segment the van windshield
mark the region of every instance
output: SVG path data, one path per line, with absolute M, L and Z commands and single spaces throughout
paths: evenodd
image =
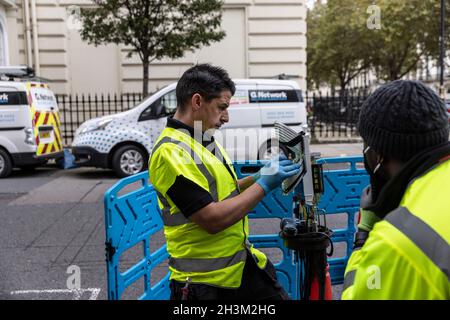
M 134 109 L 141 106 L 143 105 L 141 104 L 145 104 L 147 100 L 158 92 L 162 91 L 163 90 L 169 86 L 171 85 L 169 84 L 164 86 L 160 88 L 162 89 L 157 89 L 157 90 L 148 94 L 144 97 L 141 99 L 139 99 L 138 103 L 131 107 L 130 109 Z M 134 97 L 133 100 L 134 102 Z
M 175 113 L 177 106 L 176 91 L 172 90 L 167 93 L 155 101 L 148 107 L 144 110 L 140 116 L 139 121 L 143 121 L 148 120 L 169 116 Z

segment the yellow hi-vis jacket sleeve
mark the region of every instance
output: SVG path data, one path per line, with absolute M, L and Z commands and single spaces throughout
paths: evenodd
M 342 300 L 423 300 L 450 299 L 450 286 L 447 278 L 434 264 L 430 262 L 427 256 L 418 248 L 400 231 L 386 221 L 381 221 L 375 225 L 363 247 L 353 252 L 349 260 L 345 273 L 344 287 L 342 296 Z

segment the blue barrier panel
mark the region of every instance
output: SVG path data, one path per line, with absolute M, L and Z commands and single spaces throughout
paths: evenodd
M 328 214 L 341 214 L 343 213 L 347 215 L 347 224 L 346 228 L 333 230 L 332 243 L 346 243 L 346 255 L 343 257 L 329 259 L 330 273 L 332 284 L 339 284 L 343 283 L 345 267 L 352 252 L 354 234 L 356 230 L 355 225 L 355 214 L 359 209 L 361 191 L 369 184 L 369 177 L 364 168 L 357 168 L 357 163 L 363 163 L 363 157 L 340 157 L 338 158 L 326 158 L 320 159 L 316 162 L 323 165 L 347 165 L 349 168 L 328 170 L 324 167 L 324 185 L 325 191 L 318 204 L 318 207 L 324 210 Z
M 278 234 L 270 234 L 266 235 L 254 235 L 249 237 L 249 241 L 257 248 L 276 248 L 282 251 L 283 257 L 281 261 L 275 265 L 277 276 L 281 284 L 293 299 L 299 299 L 299 295 L 296 275 L 296 268 L 292 256 L 292 252 L 283 245 L 283 241 Z M 288 217 L 292 217 L 293 209 L 293 193 L 287 196 L 283 195 L 280 187 L 266 196 L 248 215 L 249 219 L 259 219 L 278 218 L 278 225 L 282 218 Z M 259 170 L 267 161 L 256 161 L 254 162 L 234 162 L 234 168 L 239 179 Z
M 147 300 L 169 299 L 170 295 L 169 285 L 169 273 L 152 288 L 151 283 L 151 270 L 169 257 L 165 245 L 151 253 L 150 248 L 150 237 L 162 229 L 163 225 L 158 206 L 156 193 L 153 187 L 148 182 L 148 171 L 121 180 L 105 193 L 104 201 L 105 209 L 106 248 L 108 287 L 108 299 L 118 301 L 127 287 L 138 281 L 144 281 L 144 294 L 138 299 Z M 142 260 L 123 273 L 119 270 L 119 260 L 122 254 L 139 243 L 143 244 Z M 139 188 L 123 195 L 119 193 L 127 186 L 137 182 L 141 184 Z
M 120 299 L 125 289 L 137 281 L 144 280 L 144 293 L 138 299 L 168 299 L 170 295 L 169 286 L 169 272 L 154 286 L 150 285 L 151 273 L 154 268 L 168 257 L 165 245 L 150 254 L 150 237 L 163 228 L 154 188 L 148 182 L 148 172 L 144 172 L 137 175 L 123 179 L 105 193 L 105 217 L 107 260 L 108 292 L 108 298 L 114 300 Z M 345 267 L 350 255 L 355 230 L 354 221 L 354 213 L 359 209 L 359 196 L 362 190 L 368 183 L 368 178 L 364 170 L 356 168 L 356 163 L 363 160 L 359 157 L 352 158 L 332 158 L 320 159 L 318 163 L 328 164 L 349 163 L 351 168 L 339 170 L 324 171 L 325 191 L 319 203 L 319 207 L 326 210 L 327 214 L 342 213 L 348 213 L 348 223 L 345 229 L 335 230 L 333 237 L 334 242 L 347 242 L 347 256 L 336 259 L 330 259 L 330 273 L 333 284 L 342 283 Z M 258 248 L 278 248 L 283 254 L 282 260 L 275 265 L 278 277 L 280 282 L 294 300 L 300 297 L 296 275 L 296 268 L 293 263 L 292 252 L 284 247 L 282 239 L 276 234 L 250 236 L 249 240 Z M 250 219 L 276 218 L 292 217 L 293 193 L 286 196 L 282 195 L 281 189 L 277 189 L 263 199 L 249 215 Z M 141 260 L 125 272 L 121 272 L 119 266 L 120 256 L 126 251 L 140 243 L 144 244 Z M 238 178 L 242 177 L 258 170 L 265 162 L 238 162 L 234 164 Z M 128 186 L 136 182 L 140 185 L 138 189 L 119 195 Z

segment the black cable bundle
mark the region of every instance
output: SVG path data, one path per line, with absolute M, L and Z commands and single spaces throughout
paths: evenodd
M 308 300 L 311 294 L 311 290 L 314 279 L 316 278 L 318 282 L 319 292 L 319 299 L 324 301 L 325 295 L 326 269 L 327 265 L 327 255 L 328 255 L 332 255 L 332 251 L 328 254 L 326 251 L 327 247 L 332 243 L 328 235 L 325 233 L 316 232 L 318 233 L 308 233 L 300 242 L 305 242 L 300 244 L 300 248 L 297 251 L 300 263 L 296 266 L 302 270 L 299 280 L 299 287 L 301 295 L 301 300 Z
M 325 295 L 327 256 L 333 255 L 333 245 L 330 237 L 332 232 L 327 227 L 319 226 L 317 232 L 298 232 L 300 228 L 296 228 L 297 232 L 284 232 L 284 230 L 290 230 L 290 223 L 284 223 L 280 236 L 284 239 L 286 247 L 295 251 L 295 257 L 297 265 L 297 270 L 299 282 L 299 291 L 301 295 L 301 300 L 309 300 L 311 293 L 311 288 L 315 278 L 317 279 L 319 288 L 319 299 L 324 301 Z M 301 221 L 289 219 L 297 226 L 301 225 Z M 331 249 L 329 253 L 325 252 L 330 245 Z

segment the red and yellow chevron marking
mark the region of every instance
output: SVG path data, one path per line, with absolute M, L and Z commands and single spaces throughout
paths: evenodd
M 62 144 L 61 135 L 59 127 L 59 117 L 57 112 L 35 112 L 35 124 L 34 133 L 36 141 L 37 146 L 38 146 L 36 154 L 41 155 L 62 151 Z M 39 136 L 39 126 L 45 126 L 53 126 L 53 132 L 54 138 L 53 142 L 47 144 L 41 142 Z
M 28 88 L 33 87 L 48 88 L 48 85 L 43 83 L 28 83 L 27 82 Z
M 60 125 L 61 125 L 58 112 L 42 111 L 37 111 L 33 101 L 30 107 L 30 114 L 32 121 L 34 129 L 34 134 L 36 142 L 37 148 L 36 155 L 38 156 L 52 153 L 62 151 L 63 147 L 62 142 L 60 129 Z M 44 143 L 40 140 L 39 133 L 39 126 L 53 126 L 53 133 L 54 137 L 53 142 L 49 143 Z M 44 84 L 34 83 L 27 83 L 28 94 L 31 87 L 35 87 L 48 88 L 48 85 Z

